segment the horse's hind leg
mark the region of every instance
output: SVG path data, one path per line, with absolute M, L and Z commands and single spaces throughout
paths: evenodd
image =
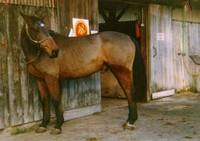
M 40 96 L 40 100 L 42 104 L 43 117 L 42 122 L 36 130 L 37 133 L 41 133 L 47 131 L 47 126 L 50 120 L 50 111 L 49 100 L 48 89 L 45 82 L 43 80 L 39 79 L 35 82 L 37 82 L 37 85 L 39 90 Z
M 59 82 L 60 81 L 56 78 L 51 76 L 47 76 L 45 79 L 46 83 L 47 83 L 48 89 L 52 99 L 55 110 L 56 118 L 56 123 L 55 127 L 51 132 L 51 134 L 60 134 L 61 132 L 61 127 L 64 121 L 63 112 L 62 102 L 61 97 L 61 92 Z
M 137 110 L 137 106 L 135 101 L 133 97 L 134 96 L 133 92 L 134 93 L 133 83 L 132 76 L 132 70 L 130 70 L 124 67 L 120 66 L 112 66 L 114 65 L 110 66 L 112 72 L 117 79 L 125 94 L 127 96 L 128 102 L 129 111 L 127 123 L 125 125 L 124 123 L 124 128 L 130 129 L 134 129 L 135 128 L 134 124 L 138 117 Z

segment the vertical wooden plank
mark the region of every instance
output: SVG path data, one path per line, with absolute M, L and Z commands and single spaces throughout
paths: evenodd
M 34 108 L 31 106 L 29 106 L 33 104 L 33 102 L 31 102 L 33 98 L 31 97 L 29 100 L 29 96 L 31 96 L 31 94 L 29 94 L 28 88 L 29 86 L 27 72 L 26 64 L 24 58 L 25 58 L 23 52 L 21 48 L 20 42 L 21 36 L 21 29 L 24 23 L 24 22 L 21 16 L 18 16 L 18 30 L 19 28 L 18 37 L 19 37 L 18 41 L 19 55 L 18 53 L 19 59 L 20 75 L 21 92 L 22 109 L 23 111 L 23 123 L 33 122 L 33 114 L 34 114 L 32 109 Z M 16 9 L 16 13 L 20 13 L 18 12 L 21 11 L 22 8 L 23 7 L 19 6 L 14 9 Z
M 82 79 L 78 79 L 77 84 L 77 91 L 78 99 L 77 104 L 80 105 L 80 108 L 82 104 L 83 105 L 84 101 L 83 103 L 84 99 L 84 94 L 82 93 L 83 91 L 82 90 L 82 86 L 83 82 L 82 84 Z
M 68 108 L 67 107 L 66 104 L 67 106 L 68 96 L 68 91 L 67 84 L 68 86 L 68 81 L 66 79 L 60 82 L 62 87 L 62 101 L 64 109 Z
M 98 0 L 92 0 L 92 4 L 91 11 L 92 9 L 91 15 L 92 13 L 91 22 L 92 27 L 93 25 L 92 29 L 94 30 L 98 30 L 98 24 L 99 26 L 98 21 L 99 14 L 98 9 Z
M 41 119 L 42 117 L 42 113 L 41 104 L 39 98 L 39 93 L 38 89 L 36 85 L 35 79 L 31 76 L 29 77 L 31 77 L 30 81 L 30 85 L 32 85 L 33 89 L 32 98 L 33 96 L 33 109 L 32 113 L 34 113 L 34 121 L 37 121 Z
M 88 10 L 89 14 L 88 17 L 90 21 L 90 28 L 93 29 L 94 29 L 94 17 L 95 19 L 94 15 L 96 14 L 96 11 L 93 11 L 94 9 L 93 5 L 94 7 L 95 5 L 94 6 L 95 0 L 94 1 L 90 0 L 88 2 L 89 5 Z
M 69 109 L 73 109 L 76 108 L 77 99 L 75 99 L 76 97 L 75 93 L 76 89 L 75 90 L 76 86 L 75 87 L 76 83 L 75 85 L 76 80 L 74 79 L 72 80 L 70 80 L 69 85 L 70 92 L 69 95 L 69 102 L 68 100 L 69 104 L 68 102 L 69 106 L 68 104 L 69 108 Z
M 177 74 L 175 80 L 176 88 L 179 92 L 182 89 L 183 85 L 184 78 L 182 77 L 184 77 L 183 72 L 183 68 L 180 66 L 183 66 L 182 61 L 182 57 L 178 55 L 182 51 L 180 45 L 182 38 L 181 39 L 182 35 L 181 24 L 177 23 L 173 21 L 172 27 L 173 35 L 173 45 L 175 49 L 176 50 L 174 50 L 176 54 L 175 57 L 176 55 L 174 62 L 175 60 L 175 65 L 174 70 L 176 74 Z
M 4 128 L 4 127 L 9 125 L 9 120 L 8 116 L 7 112 L 8 114 L 9 109 L 7 109 L 7 104 L 6 106 L 7 100 L 7 90 L 8 92 L 7 85 L 7 63 L 6 59 L 7 53 L 7 49 L 8 45 L 7 45 L 6 28 L 6 24 L 5 19 L 6 11 L 5 7 L 1 6 L 0 9 L 0 28 L 0 51 L 1 49 L 0 56 L 0 129 Z M 8 119 L 6 119 L 7 117 Z
M 2 73 L 3 69 L 2 71 L 2 64 L 1 66 L 2 62 L 2 58 L 0 55 L 0 129 L 4 128 L 4 104 L 5 106 L 4 102 L 4 98 L 3 85 Z M 2 34 L 0 30 L 0 48 L 2 51 L 1 43 L 2 45 L 1 39 L 2 41 Z
M 16 109 L 14 109 L 15 106 L 14 105 L 15 99 L 13 91 L 14 91 L 13 76 L 13 66 L 12 62 L 13 64 L 12 57 L 12 50 L 10 46 L 11 46 L 10 43 L 10 37 L 8 34 L 8 47 L 9 45 L 8 50 L 7 62 L 8 64 L 8 83 L 9 87 L 8 85 L 9 93 L 9 101 L 10 113 L 10 117 L 12 117 L 11 121 L 11 125 L 14 125 L 16 120 Z M 6 17 L 6 21 L 8 25 L 9 22 L 9 17 Z M 9 30 L 7 26 L 7 33 L 9 33 Z
M 8 53 L 8 37 L 7 33 L 8 27 L 7 20 L 6 20 L 8 16 L 8 11 L 6 6 L 2 6 L 1 13 L 0 12 L 1 16 L 0 14 L 1 20 L 1 27 L 0 27 L 2 34 L 4 37 L 3 45 L 1 45 L 5 47 L 5 50 L 1 52 L 5 52 L 2 54 L 1 53 L 2 60 L 1 64 L 2 70 L 2 78 L 3 82 L 2 87 L 3 85 L 4 101 L 4 121 L 5 127 L 8 127 L 10 124 L 10 117 L 11 119 L 10 112 L 9 97 L 9 93 L 8 76 L 8 63 L 7 59 Z
M 14 6 L 10 6 L 8 10 L 9 10 L 9 14 L 8 21 L 9 27 L 8 31 L 9 35 L 9 45 L 8 64 L 9 79 L 9 83 L 10 89 L 9 87 L 10 106 L 12 113 L 11 125 L 15 125 L 23 123 L 22 103 L 21 95 L 20 78 L 19 59 L 19 50 L 17 46 L 18 38 L 18 23 L 16 17 L 18 17 L 17 13 L 15 12 L 15 8 L 12 7 Z
M 200 76 L 198 76 L 197 81 L 197 90 L 199 93 L 200 89 Z M 200 24 L 198 24 L 198 28 L 197 33 L 198 31 L 198 37 L 200 37 Z M 195 45 L 199 45 L 200 43 L 200 39 L 196 37 L 198 40 L 198 44 Z M 199 70 L 199 65 L 198 68 Z M 199 71 L 200 73 L 200 70 Z
M 181 31 L 182 29 L 182 37 L 181 35 L 182 39 L 181 41 L 183 52 L 187 55 L 182 57 L 183 59 L 183 64 L 184 78 L 185 86 L 185 90 L 191 90 L 189 89 L 193 88 L 194 84 L 193 86 L 193 79 L 190 73 L 191 73 L 190 67 L 192 70 L 192 68 L 189 61 L 191 61 L 188 55 L 189 49 L 189 24 L 186 22 L 182 22 L 181 26 L 182 25 L 181 29 L 182 27 Z
M 67 31 L 63 30 L 67 27 L 66 26 L 70 29 L 71 28 L 67 26 L 70 26 L 66 24 L 69 23 L 70 23 L 70 17 L 69 19 L 65 19 L 68 17 L 65 15 L 70 15 L 70 13 L 67 13 L 66 10 L 68 7 L 72 7 L 69 5 L 68 6 L 69 0 L 65 1 L 66 0 L 60 0 L 58 1 L 57 2 L 57 14 L 59 19 L 60 33 L 65 34 L 66 34 L 65 32 Z

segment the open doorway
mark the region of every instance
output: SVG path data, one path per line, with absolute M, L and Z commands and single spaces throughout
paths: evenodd
M 146 67 L 147 69 L 146 41 L 145 16 L 145 7 L 141 5 L 131 5 L 126 3 L 112 2 L 111 1 L 107 2 L 104 1 L 99 3 L 99 13 L 100 17 L 99 30 L 100 32 L 105 31 L 114 31 L 123 33 L 129 35 L 130 37 L 136 45 L 137 47 L 137 51 L 141 53 L 137 54 L 136 53 L 135 64 L 135 68 L 133 73 L 134 77 L 134 81 L 136 89 L 136 99 L 139 101 L 147 101 L 147 78 Z M 117 81 L 109 70 L 105 69 L 101 74 L 101 78 L 102 92 L 102 96 L 109 97 L 114 97 L 125 98 L 125 96 Z

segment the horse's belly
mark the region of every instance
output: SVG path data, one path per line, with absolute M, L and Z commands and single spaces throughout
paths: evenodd
M 75 69 L 74 67 L 72 68 L 67 68 L 61 71 L 60 73 L 60 77 L 63 78 L 72 78 L 83 77 L 89 75 L 98 71 L 102 68 L 103 64 L 103 61 L 98 61 L 100 62 L 95 62 L 88 64 L 83 64 L 79 66 L 78 65 Z

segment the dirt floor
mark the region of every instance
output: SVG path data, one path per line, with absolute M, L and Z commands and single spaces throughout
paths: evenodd
M 132 131 L 127 130 L 123 130 L 121 126 L 127 118 L 127 104 L 126 100 L 108 99 L 103 99 L 102 106 L 102 112 L 86 117 L 65 122 L 63 126 L 63 133 L 60 135 L 50 135 L 49 132 L 37 134 L 32 131 L 30 132 L 17 135 L 10 135 L 7 131 L 3 131 L 0 135 L 0 141 L 200 141 L 200 94 L 195 94 L 188 93 L 186 94 L 179 94 L 175 96 L 153 101 L 149 103 L 138 104 L 139 112 L 139 119 L 136 123 L 137 128 Z

